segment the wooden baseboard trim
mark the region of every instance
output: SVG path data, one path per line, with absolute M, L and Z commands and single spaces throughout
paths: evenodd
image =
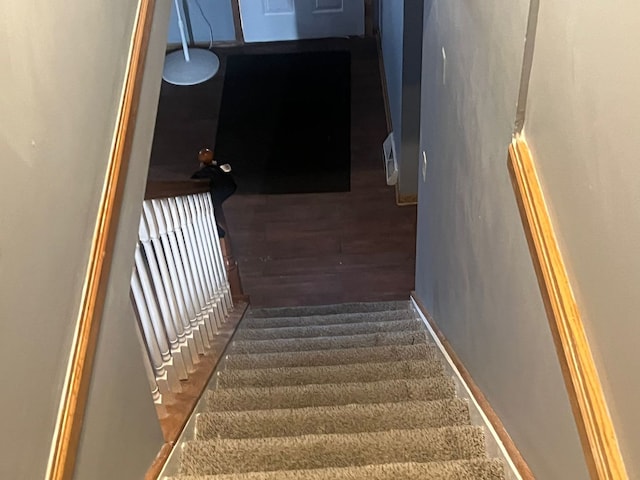
M 104 184 L 96 217 L 96 222 L 80 302 L 80 307 L 70 351 L 70 355 L 53 436 L 51 450 L 45 478 L 49 480 L 70 480 L 73 476 L 78 446 L 83 423 L 98 335 L 105 299 L 119 214 L 121 207 L 127 168 L 133 141 L 146 57 L 155 8 L 155 0 L 141 0 L 136 15 L 122 96 L 116 121 L 114 140 L 107 166 Z
M 592 478 L 600 480 L 623 480 L 628 478 L 605 398 L 579 311 L 557 241 L 530 150 L 525 140 L 517 136 L 509 147 L 508 167 L 535 271 L 542 296 L 568 394 L 570 399 L 588 467 Z
M 240 45 L 244 44 L 245 42 L 242 24 L 240 8 L 239 4 L 239 0 L 231 0 L 235 33 L 236 43 Z
M 376 43 L 377 47 L 379 69 L 380 73 L 381 84 L 385 111 L 385 117 L 387 129 L 387 134 L 391 133 L 393 129 L 390 108 L 388 92 L 388 88 L 386 78 L 386 73 L 384 63 L 381 41 L 380 34 L 379 32 L 375 32 Z
M 190 377 L 183 387 L 183 392 L 173 395 L 170 404 L 166 405 L 167 416 L 159 419 L 165 442 L 153 463 L 145 475 L 145 480 L 156 480 L 169 459 L 183 432 L 208 386 L 233 337 L 249 306 L 248 302 L 242 301 L 235 303 L 234 309 L 214 340 L 211 349 L 207 354 L 196 371 Z
M 395 190 L 396 204 L 399 206 L 412 206 L 417 205 L 418 199 L 418 194 L 400 194 L 398 184 L 395 185 Z
M 236 303 L 233 311 L 212 342 L 211 348 L 198 365 L 195 372 L 191 373 L 189 380 L 184 382 L 182 392 L 172 395 L 170 401 L 165 406 L 167 414 L 160 422 L 165 441 L 173 445 L 178 439 L 206 388 L 236 330 L 238 325 L 244 316 L 248 307 L 247 302 Z
M 157 480 L 160 474 L 162 469 L 167 461 L 172 450 L 174 445 L 168 442 L 163 444 L 159 452 L 151 466 L 145 475 L 144 480 Z
M 214 41 L 212 44 L 208 41 L 197 41 L 189 47 L 191 47 L 206 49 L 215 49 L 229 47 L 234 47 L 241 46 L 245 44 L 244 42 L 240 42 L 236 40 L 222 40 L 218 41 Z M 166 53 L 170 53 L 174 51 L 182 49 L 182 44 L 180 43 L 170 42 L 172 43 L 167 43 L 165 51 Z
M 534 476 L 523 457 L 512 440 L 501 421 L 480 389 L 474 381 L 472 377 L 426 308 L 417 296 L 414 290 L 411 294 L 412 301 L 423 318 L 427 321 L 431 331 L 435 334 L 446 354 L 450 359 L 480 409 L 493 429 L 503 447 L 506 452 L 506 456 L 513 464 L 512 468 L 516 470 L 522 480 L 535 480 Z
M 247 294 L 242 294 L 240 295 L 232 295 L 232 299 L 234 303 L 235 304 L 240 302 L 244 302 L 245 303 L 250 304 L 250 296 Z
M 374 23 L 373 0 L 364 0 L 365 28 L 365 36 L 368 37 L 373 36 L 374 32 Z

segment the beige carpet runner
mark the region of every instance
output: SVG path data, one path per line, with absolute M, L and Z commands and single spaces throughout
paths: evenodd
M 445 373 L 434 346 L 429 343 L 424 327 L 404 301 L 340 305 L 252 310 L 242 322 L 227 353 L 227 357 L 216 376 L 216 388 L 206 392 L 207 412 L 199 414 L 196 424 L 196 439 L 182 444 L 180 480 L 281 480 L 318 479 L 356 480 L 463 479 L 497 480 L 505 478 L 501 461 L 486 458 L 483 429 L 471 425 L 467 403 L 455 397 L 454 382 Z

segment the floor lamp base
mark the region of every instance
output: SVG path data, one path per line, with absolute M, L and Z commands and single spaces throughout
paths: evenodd
M 163 79 L 169 83 L 176 85 L 193 85 L 201 83 L 213 77 L 218 71 L 220 64 L 218 57 L 213 52 L 203 49 L 196 49 L 188 48 L 190 61 L 186 63 L 183 50 L 178 50 L 167 55 L 165 59 L 163 74 Z

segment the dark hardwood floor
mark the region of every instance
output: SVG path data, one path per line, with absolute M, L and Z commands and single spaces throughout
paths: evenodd
M 276 306 L 407 299 L 414 286 L 416 208 L 395 206 L 395 190 L 385 184 L 382 156 L 382 143 L 387 133 L 376 43 L 373 38 L 338 39 L 222 47 L 215 50 L 221 61 L 221 70 L 212 80 L 194 87 L 176 87 L 163 82 L 161 93 L 149 175 L 149 180 L 178 180 L 187 178 L 197 168 L 196 153 L 203 146 L 214 147 L 218 112 L 222 95 L 226 56 L 231 54 L 252 53 L 279 53 L 322 50 L 350 50 L 352 59 L 351 128 L 351 191 L 343 193 L 280 195 L 234 195 L 224 205 L 232 248 L 239 265 L 244 288 L 254 306 Z

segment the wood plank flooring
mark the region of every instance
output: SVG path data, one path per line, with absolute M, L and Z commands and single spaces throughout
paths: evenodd
M 163 83 L 161 94 L 149 175 L 150 180 L 182 180 L 197 168 L 196 152 L 205 145 L 213 149 L 227 56 L 231 54 L 254 53 L 279 53 L 322 50 L 350 50 L 352 57 L 351 133 L 352 175 L 350 192 L 294 195 L 234 195 L 224 205 L 233 252 L 239 264 L 243 285 L 254 306 L 277 306 L 402 299 L 407 299 L 414 286 L 416 208 L 396 206 L 394 189 L 385 185 L 381 146 L 387 132 L 376 44 L 374 38 L 358 38 L 275 43 L 216 48 L 221 61 L 221 70 L 211 81 L 192 87 L 177 87 Z

